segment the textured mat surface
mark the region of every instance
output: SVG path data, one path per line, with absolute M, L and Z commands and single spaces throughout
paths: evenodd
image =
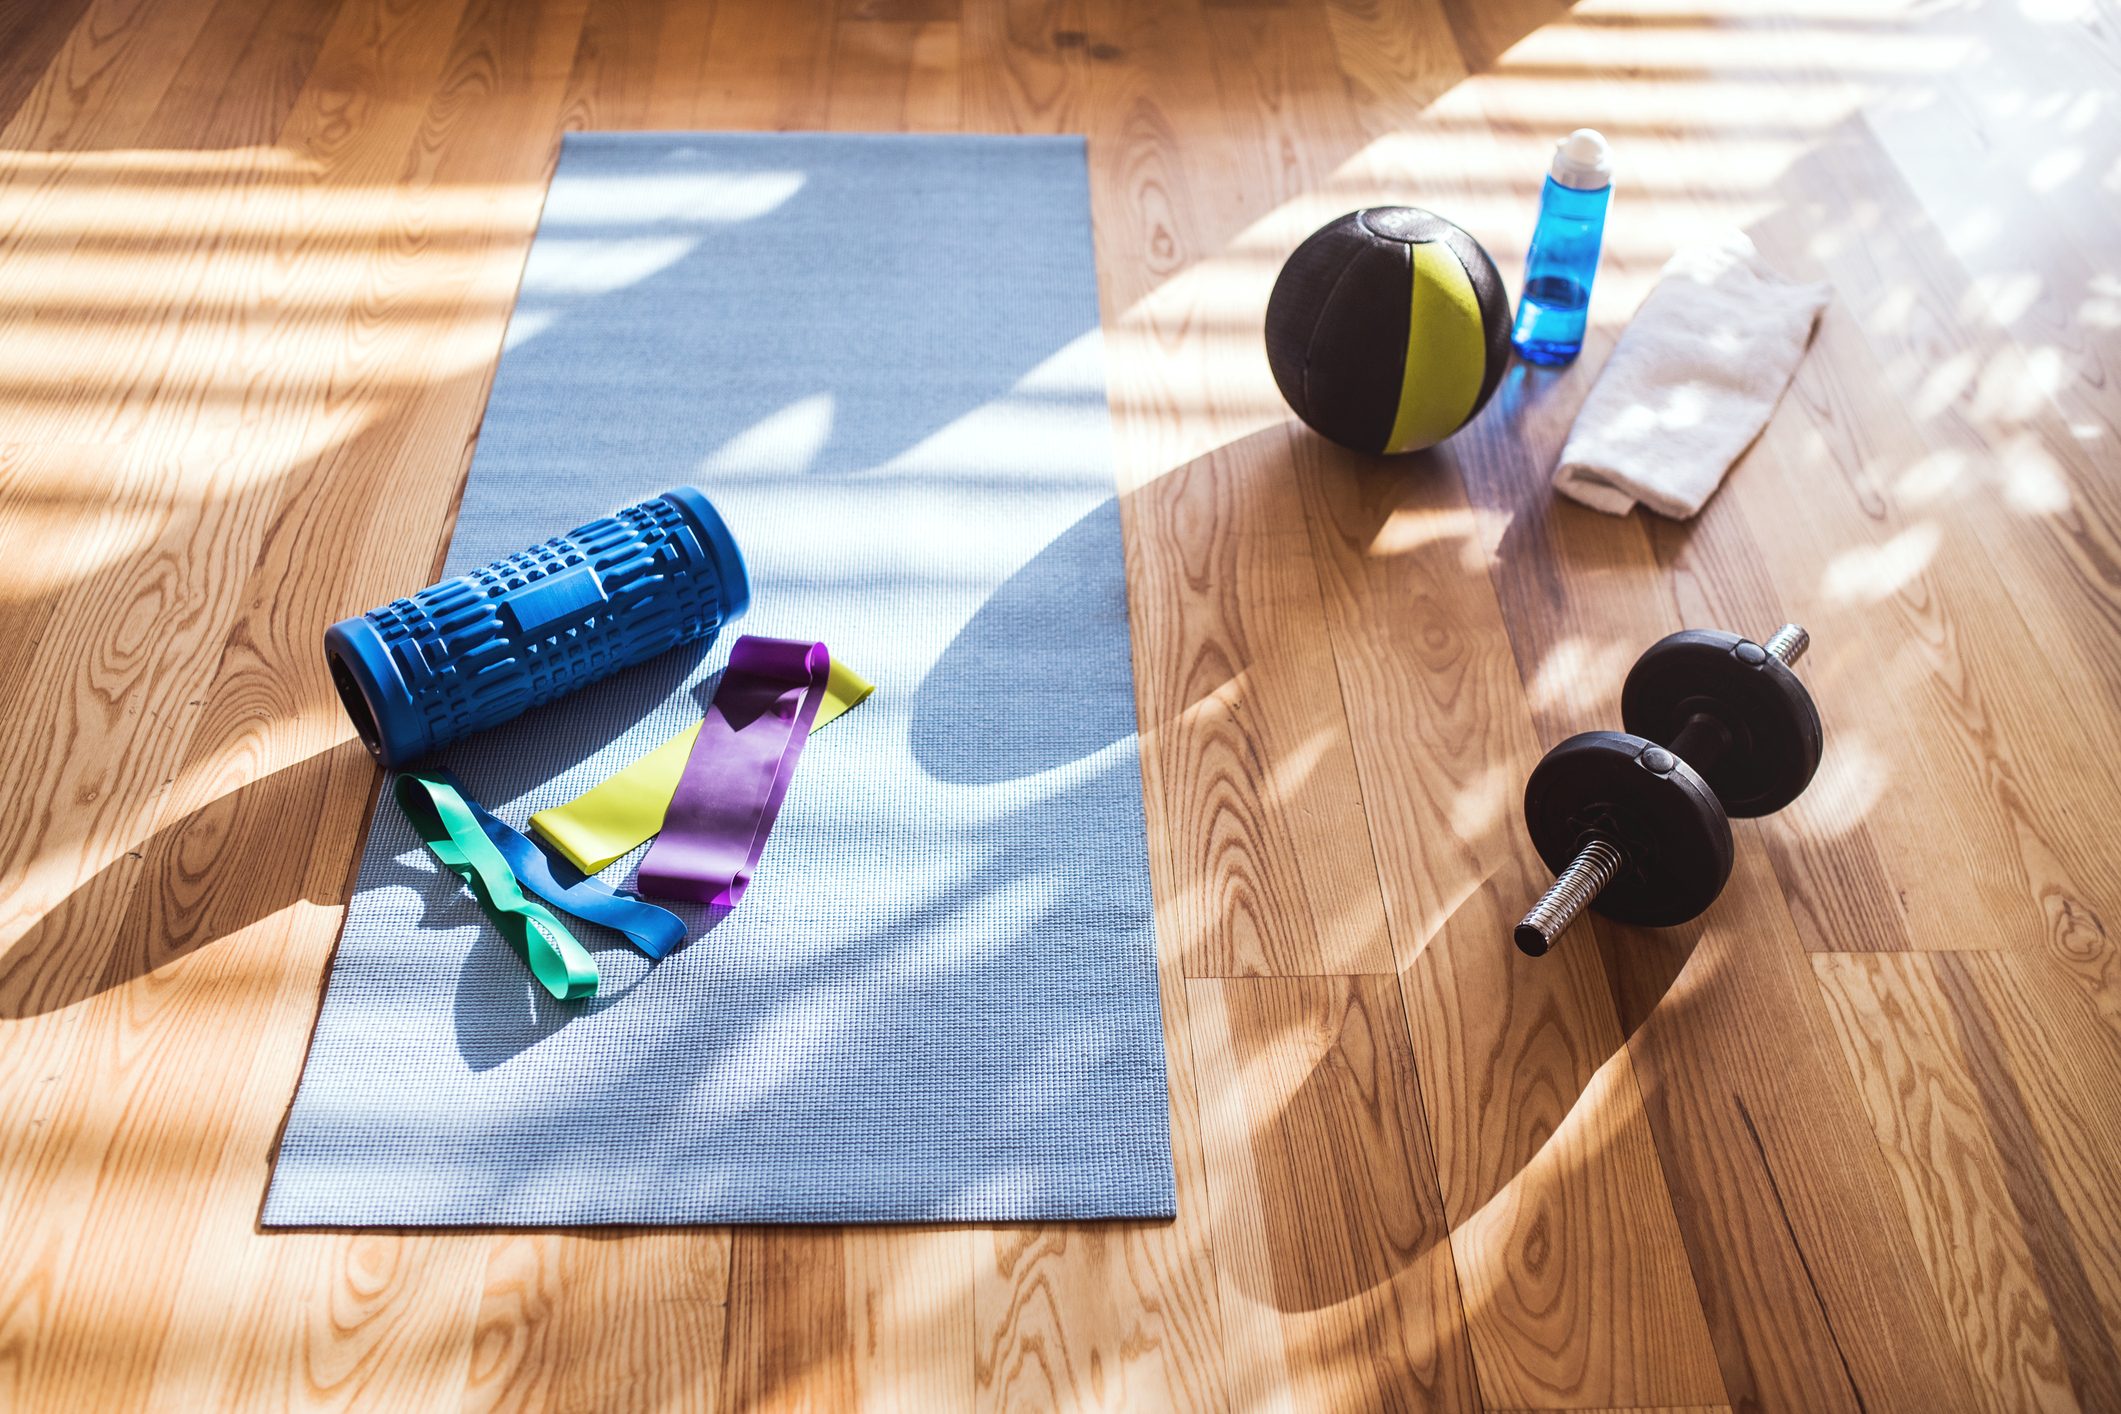
M 498 370 L 447 565 L 455 573 L 671 484 L 696 482 L 729 519 L 753 571 L 754 606 L 738 631 L 821 639 L 879 684 L 875 697 L 812 741 L 747 899 L 657 966 L 584 924 L 604 979 L 591 1002 L 551 1002 L 388 802 L 380 805 L 264 1211 L 268 1225 L 523 1224 L 1078 1218 L 1169 1215 L 1174 1197 L 1119 526 L 1112 477 L 1083 149 L 1078 139 L 574 133 L 563 151 Z M 441 754 L 476 796 L 517 827 L 698 719 L 733 633 L 703 658 L 677 653 Z M 604 874 L 630 884 L 638 852 Z

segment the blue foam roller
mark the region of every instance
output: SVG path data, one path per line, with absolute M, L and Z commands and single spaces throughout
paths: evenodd
M 334 684 L 361 738 L 378 761 L 392 768 L 683 644 L 697 643 L 704 652 L 721 628 L 748 608 L 749 586 L 744 562 L 728 527 L 699 489 L 683 486 L 328 628 L 323 643 Z

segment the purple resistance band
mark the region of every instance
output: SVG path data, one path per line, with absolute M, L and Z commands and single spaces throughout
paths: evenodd
M 819 708 L 829 675 L 830 657 L 825 644 L 746 636 L 738 639 L 669 806 L 659 836 L 638 868 L 638 886 L 644 894 L 724 906 L 736 905 L 755 870 Z

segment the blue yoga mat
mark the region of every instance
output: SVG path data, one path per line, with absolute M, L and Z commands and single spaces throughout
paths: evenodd
M 583 925 L 603 976 L 596 999 L 567 1005 L 550 1000 L 386 799 L 379 806 L 262 1216 L 269 1226 L 1064 1219 L 1169 1216 L 1175 1202 L 1118 514 L 1113 489 L 1084 154 L 1080 139 L 579 133 L 567 137 L 509 331 L 447 562 L 451 574 L 676 483 L 698 483 L 724 513 L 749 559 L 755 601 L 735 631 L 821 641 L 878 684 L 875 697 L 813 738 L 749 894 L 725 917 L 685 908 L 692 941 L 655 966 L 611 934 Z M 704 657 L 680 651 L 439 754 L 472 793 L 511 824 L 580 792 L 699 718 L 734 633 Z M 603 876 L 630 885 L 638 851 Z

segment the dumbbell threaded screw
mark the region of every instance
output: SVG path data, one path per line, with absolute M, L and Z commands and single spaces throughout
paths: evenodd
M 1520 950 L 1533 957 L 1546 953 L 1556 939 L 1618 874 L 1625 863 L 1618 848 L 1607 841 L 1594 839 L 1586 844 L 1556 878 L 1515 928 L 1512 936 Z M 1787 667 L 1793 665 L 1809 647 L 1809 634 L 1801 625 L 1785 623 L 1761 645 L 1761 649 Z
M 1513 931 L 1519 949 L 1532 956 L 1545 954 L 1552 942 L 1617 875 L 1622 865 L 1622 856 L 1615 846 L 1603 840 L 1592 840 L 1585 846 L 1540 897 Z
M 1762 648 L 1786 667 L 1791 666 L 1803 655 L 1809 644 L 1809 633 L 1801 626 L 1793 623 L 1784 625 L 1762 644 Z

